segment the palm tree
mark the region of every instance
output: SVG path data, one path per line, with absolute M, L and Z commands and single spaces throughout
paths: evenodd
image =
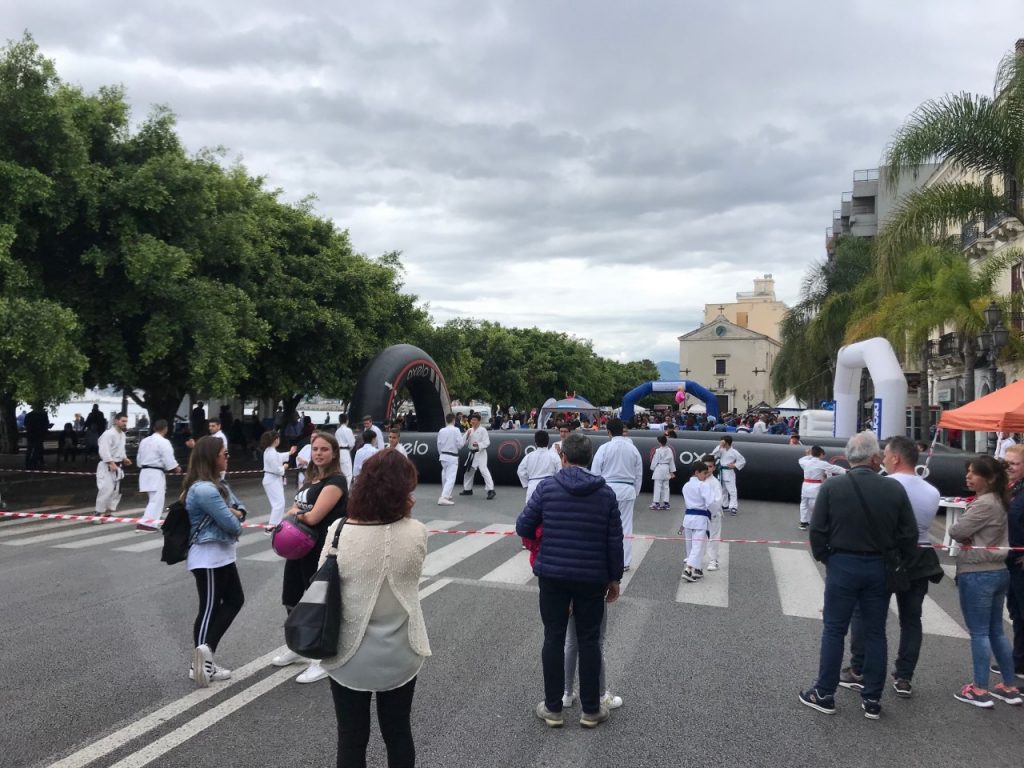
M 918 107 L 898 131 L 886 151 L 884 160 L 888 185 L 894 190 L 904 172 L 928 162 L 954 161 L 967 177 L 976 176 L 978 180 L 944 182 L 915 190 L 903 197 L 879 234 L 876 250 L 880 277 L 885 290 L 893 289 L 898 270 L 898 261 L 918 244 L 944 240 L 950 223 L 975 221 L 986 215 L 1003 214 L 1022 218 L 1017 183 L 1024 178 L 1024 45 L 1007 54 L 999 65 L 993 97 L 962 92 L 927 101 Z M 987 177 L 1002 176 L 1005 194 L 993 193 Z
M 804 279 L 799 302 L 787 312 L 780 324 L 780 339 L 782 346 L 772 369 L 772 386 L 778 396 L 791 393 L 810 406 L 822 400 L 831 400 L 837 353 L 842 344 L 848 321 L 863 298 L 863 284 L 872 272 L 869 242 L 861 238 L 842 235 L 838 240 L 835 254 L 830 260 L 813 266 Z

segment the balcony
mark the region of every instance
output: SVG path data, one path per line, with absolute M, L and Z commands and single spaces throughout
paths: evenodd
M 955 333 L 948 333 L 942 335 L 939 339 L 937 353 L 939 357 L 959 357 L 960 353 L 960 343 L 959 334 Z
M 960 244 L 962 249 L 968 249 L 977 242 L 980 234 L 980 229 L 977 222 L 963 223 L 960 236 Z
M 857 198 L 876 197 L 878 192 L 879 174 L 878 169 L 867 169 L 854 171 L 853 183 L 853 189 L 851 193 L 851 198 Z

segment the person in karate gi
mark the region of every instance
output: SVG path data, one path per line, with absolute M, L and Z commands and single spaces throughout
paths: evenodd
M 527 490 L 525 500 L 528 501 L 541 481 L 553 475 L 562 468 L 560 455 L 548 450 L 549 436 L 546 430 L 537 430 L 534 435 L 535 449 L 527 454 L 518 467 L 517 474 L 522 486 Z
M 376 441 L 377 439 L 376 433 L 372 430 L 368 429 L 362 433 L 363 444 L 356 453 L 353 463 L 353 475 L 352 482 L 355 483 L 361 470 L 363 463 L 378 450 Z
M 745 459 L 740 452 L 733 447 L 733 439 L 731 435 L 725 435 L 711 454 L 717 459 L 720 470 L 720 479 L 724 490 L 723 503 L 723 511 L 727 510 L 732 515 L 736 515 L 738 511 L 738 498 L 736 484 L 736 472 L 743 469 L 745 465 Z
M 571 428 L 567 425 L 563 423 L 559 423 L 558 426 L 559 440 L 552 445 L 549 450 L 555 454 L 560 460 L 562 443 L 571 433 Z
M 624 566 L 627 571 L 631 568 L 634 504 L 642 484 L 642 459 L 640 453 L 630 440 L 624 436 L 624 425 L 620 418 L 611 418 L 606 425 L 611 439 L 599 447 L 594 456 L 591 468 L 592 473 L 603 477 L 615 494 L 619 507 L 624 540 Z
M 277 450 L 280 444 L 280 435 L 274 430 L 267 430 L 260 438 L 260 446 L 263 458 L 263 475 L 262 484 L 269 501 L 271 510 L 268 525 L 264 530 L 267 534 L 272 533 L 273 527 L 277 526 L 283 519 L 286 503 L 284 493 L 285 473 L 290 457 L 296 453 L 296 447 L 292 446 L 289 451 L 281 452 Z
M 447 425 L 438 431 L 437 440 L 437 449 L 441 466 L 442 486 L 441 492 L 437 502 L 438 505 L 454 505 L 452 497 L 457 473 L 458 461 L 458 455 L 465 442 L 462 432 L 454 425 L 455 419 L 455 413 L 448 413 L 445 419 Z
M 707 509 L 711 514 L 707 550 L 707 571 L 714 571 L 719 569 L 719 554 L 722 532 L 722 511 L 723 488 L 715 473 L 717 462 L 713 456 L 706 456 L 702 459 L 707 468 L 707 476 L 704 482 L 711 488 L 714 500 Z
M 150 532 L 159 530 L 164 504 L 166 488 L 166 473 L 171 472 L 180 475 L 182 471 L 174 455 L 173 446 L 166 437 L 168 425 L 166 420 L 160 419 L 154 423 L 153 433 L 140 442 L 137 457 L 137 461 L 140 469 L 139 480 L 139 491 L 148 493 L 148 502 L 142 517 L 136 527 L 137 532 Z
M 653 500 L 649 508 L 653 510 L 667 510 L 671 509 L 669 483 L 670 479 L 675 477 L 676 471 L 676 464 L 673 450 L 667 446 L 667 437 L 664 433 L 657 436 L 659 447 L 655 450 L 651 460 L 651 468 L 654 485 Z
M 96 472 L 98 493 L 95 508 L 97 517 L 114 515 L 121 498 L 119 484 L 124 475 L 122 466 L 131 466 L 132 462 L 127 458 L 125 450 L 125 431 L 128 420 L 126 413 L 119 413 L 115 418 L 111 427 L 100 436 L 97 447 L 99 456 L 99 461 Z M 102 520 L 94 520 L 96 524 Z
M 703 578 L 703 560 L 708 539 L 711 516 L 710 508 L 715 502 L 712 487 L 705 482 L 709 474 L 707 465 L 701 460 L 690 465 L 691 477 L 683 488 L 683 494 L 685 511 L 682 526 L 686 540 L 687 551 L 686 564 L 681 577 L 685 582 L 695 582 Z
M 353 431 L 348 425 L 348 415 L 342 412 L 338 417 L 339 425 L 335 433 L 335 436 L 339 444 L 339 461 L 341 473 L 345 476 L 349 487 L 350 487 L 353 473 L 352 456 L 352 451 L 355 445 L 355 437 Z
M 493 480 L 487 466 L 487 449 L 490 443 L 489 436 L 486 429 L 481 426 L 481 416 L 477 413 L 473 413 L 470 418 L 470 427 L 465 436 L 465 443 L 470 447 L 470 452 L 467 458 L 467 469 L 463 482 L 464 489 L 460 492 L 460 496 L 466 496 L 474 494 L 472 490 L 476 472 L 479 471 L 484 480 L 487 493 L 486 497 L 489 501 L 496 496 Z
M 823 482 L 827 477 L 845 473 L 845 469 L 827 462 L 824 458 L 826 452 L 819 446 L 815 445 L 805 450 L 805 456 L 801 457 L 798 461 L 803 471 L 803 480 L 801 488 L 800 513 L 799 530 L 808 530 L 812 513 L 817 496 Z
M 220 439 L 223 443 L 226 451 L 229 448 L 228 439 L 221 427 L 222 426 L 219 418 L 211 418 L 208 422 L 208 430 L 209 434 Z
M 408 453 L 405 447 L 400 441 L 401 435 L 399 427 L 392 425 L 389 429 L 387 437 L 387 447 L 394 449 L 404 456 L 408 457 Z

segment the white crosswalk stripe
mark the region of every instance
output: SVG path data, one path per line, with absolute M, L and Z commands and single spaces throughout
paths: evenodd
M 719 571 L 708 571 L 705 567 L 703 579 L 695 583 L 691 583 L 681 579 L 677 588 L 675 602 L 726 608 L 729 604 L 729 556 L 730 544 L 722 543 L 719 548 Z
M 428 554 L 424 562 L 423 576 L 435 576 L 447 570 L 463 560 L 506 538 L 502 533 L 514 531 L 514 526 L 506 524 L 492 524 L 480 530 L 486 535 L 469 535 L 460 537 L 455 541 Z M 485 534 L 492 531 L 496 533 L 492 535 Z
M 654 542 L 650 540 L 637 539 L 633 541 L 632 563 L 629 571 L 623 573 L 623 577 L 620 583 L 620 594 L 625 593 L 626 589 L 633 578 L 640 568 L 644 559 L 650 550 Z
M 43 543 L 70 538 L 84 533 L 88 535 L 95 534 L 104 529 L 92 527 L 93 523 L 75 521 L 70 524 L 78 526 L 71 530 L 61 530 L 54 532 L 52 527 L 48 528 L 48 532 L 37 535 L 0 542 L 0 544 L 8 546 L 22 546 L 39 543 Z M 122 512 L 118 517 L 134 517 L 136 513 L 140 512 L 145 508 L 138 508 Z M 128 524 L 111 522 L 103 525 L 124 526 Z M 54 527 L 62 524 L 57 523 Z
M 141 534 L 136 534 L 134 527 L 130 527 L 130 530 L 93 537 L 78 541 L 54 545 L 54 548 L 67 549 L 78 549 L 92 547 L 136 537 Z
M 811 555 L 805 550 L 770 547 L 769 552 L 783 614 L 793 616 L 815 619 L 820 619 L 824 601 L 824 582 Z
M 529 562 L 530 552 L 521 549 L 518 553 L 482 577 L 482 581 L 516 584 L 527 584 L 535 577 Z

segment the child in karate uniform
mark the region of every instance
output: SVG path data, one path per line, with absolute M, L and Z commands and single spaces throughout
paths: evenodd
M 722 531 L 722 501 L 724 492 L 721 483 L 715 475 L 716 459 L 711 456 L 705 456 L 703 460 L 707 468 L 708 474 L 704 482 L 711 488 L 715 500 L 708 509 L 711 514 L 709 529 L 709 537 L 707 550 L 708 560 L 707 570 L 714 571 L 719 569 L 719 550 Z
M 685 533 L 687 549 L 686 566 L 680 578 L 688 582 L 696 582 L 703 577 L 703 561 L 711 518 L 710 508 L 715 502 L 712 488 L 705 481 L 709 474 L 707 466 L 702 460 L 689 465 L 692 475 L 683 488 L 685 513 L 682 526 Z
M 812 511 L 819 491 L 824 480 L 830 476 L 845 473 L 845 469 L 827 462 L 824 458 L 825 452 L 820 446 L 814 445 L 805 451 L 805 456 L 798 460 L 804 475 L 801 488 L 800 517 L 799 529 L 808 530 Z
M 659 447 L 655 451 L 651 459 L 651 466 L 653 482 L 653 501 L 649 508 L 653 510 L 667 510 L 671 509 L 669 501 L 670 497 L 669 484 L 670 479 L 675 477 L 676 467 L 675 459 L 672 449 L 667 446 L 667 437 L 663 433 L 657 436 Z

